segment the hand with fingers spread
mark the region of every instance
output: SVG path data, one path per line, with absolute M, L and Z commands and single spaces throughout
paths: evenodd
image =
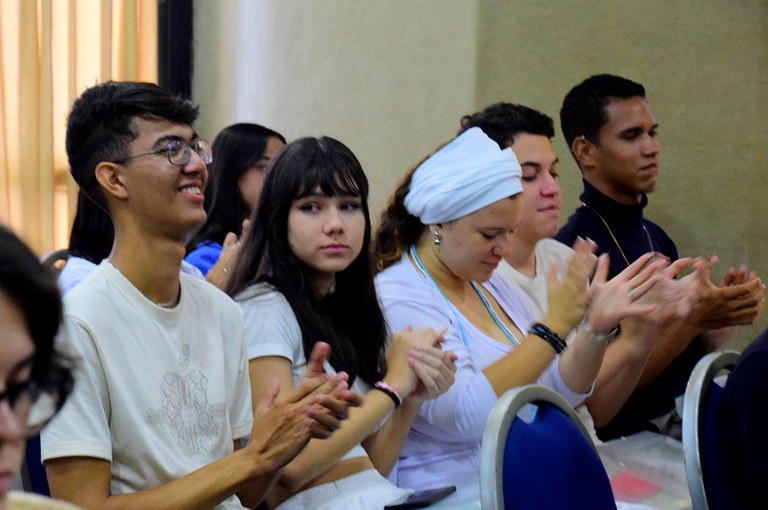
M 653 260 L 653 253 L 646 253 L 611 280 L 607 280 L 609 268 L 609 262 L 607 254 L 600 256 L 597 263 L 597 269 L 590 286 L 590 301 L 587 316 L 592 326 L 593 330 L 599 333 L 605 333 L 611 330 L 624 318 L 632 316 L 648 316 L 657 310 L 661 303 L 657 300 L 664 292 L 657 292 L 656 298 L 649 296 L 657 288 L 664 278 L 662 271 L 668 264 L 663 260 Z

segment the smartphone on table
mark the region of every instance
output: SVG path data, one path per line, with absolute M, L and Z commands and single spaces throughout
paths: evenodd
M 384 510 L 405 510 L 425 508 L 429 506 L 433 503 L 437 502 L 456 491 L 456 486 L 447 486 L 438 488 L 416 491 L 411 494 L 402 502 L 388 505 L 384 507 Z

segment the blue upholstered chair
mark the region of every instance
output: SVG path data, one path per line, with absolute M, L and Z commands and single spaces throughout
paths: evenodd
M 542 386 L 529 385 L 510 390 L 500 397 L 492 412 L 484 432 L 481 450 L 480 489 L 482 508 L 492 510 L 525 509 L 594 510 L 617 509 L 608 477 L 587 431 L 571 406 L 555 392 Z
M 688 485 L 694 510 L 712 510 L 731 509 L 730 496 L 732 489 L 727 464 L 727 453 L 721 439 L 721 424 L 718 412 L 725 390 L 714 378 L 721 372 L 732 370 L 741 354 L 734 351 L 721 351 L 706 355 L 698 363 L 691 374 L 685 393 L 683 409 L 683 443 Z

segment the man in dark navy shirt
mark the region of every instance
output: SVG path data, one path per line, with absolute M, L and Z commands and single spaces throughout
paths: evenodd
M 555 238 L 570 246 L 578 236 L 597 242 L 599 253 L 608 253 L 611 261 L 610 277 L 615 276 L 643 254 L 652 251 L 675 261 L 679 256 L 675 244 L 661 227 L 643 217 L 643 210 L 647 203 L 647 195 L 655 190 L 659 171 L 657 130 L 658 126 L 642 85 L 617 76 L 595 75 L 576 86 L 565 97 L 560 114 L 564 137 L 582 173 L 584 190 L 581 196 L 582 203 Z M 700 299 L 689 318 L 677 321 L 661 330 L 634 392 L 613 420 L 598 429 L 599 438 L 606 440 L 648 429 L 664 431 L 663 420 L 674 408 L 674 398 L 683 393 L 692 368 L 702 355 L 727 340 L 737 324 L 753 323 L 762 308 L 765 288 L 754 273 L 748 273 L 745 267 L 729 271 L 718 287 L 709 280 L 709 268 L 715 261 L 700 261 Z

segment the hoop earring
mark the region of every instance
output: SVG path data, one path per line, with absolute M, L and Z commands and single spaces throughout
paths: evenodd
M 436 231 L 433 232 L 434 238 L 434 245 L 438 247 L 441 245 L 441 236 L 440 232 L 436 230 Z

